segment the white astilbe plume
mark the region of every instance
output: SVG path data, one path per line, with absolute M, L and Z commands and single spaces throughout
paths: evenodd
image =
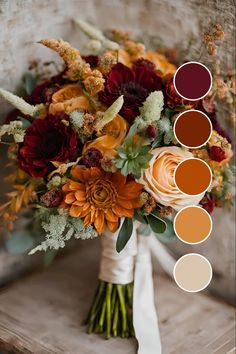
M 22 98 L 17 96 L 6 90 L 0 88 L 0 97 L 1 97 L 10 103 L 16 108 L 22 112 L 23 114 L 28 115 L 34 117 L 38 115 L 45 110 L 45 104 L 31 105 L 28 103 Z
M 135 125 L 137 126 L 137 130 L 142 130 L 146 128 L 150 125 L 159 121 L 164 104 L 163 94 L 162 91 L 155 91 L 151 93 L 150 93 L 143 105 L 139 110 L 140 111 L 140 115 L 135 119 Z
M 157 122 L 157 124 L 159 132 L 163 134 L 164 142 L 165 145 L 169 145 L 172 141 L 173 142 L 175 138 L 174 137 L 173 128 L 169 119 L 170 118 L 164 117 Z
M 42 227 L 46 233 L 46 239 L 39 245 L 29 252 L 29 255 L 31 255 L 38 251 L 45 251 L 48 249 L 53 249 L 57 250 L 65 247 L 65 242 L 69 240 L 73 237 L 76 239 L 83 239 L 83 240 L 96 237 L 97 233 L 94 228 L 90 225 L 85 227 L 82 219 L 78 218 L 73 218 L 68 215 L 64 213 L 61 213 L 56 215 L 50 215 L 49 220 L 42 222 Z

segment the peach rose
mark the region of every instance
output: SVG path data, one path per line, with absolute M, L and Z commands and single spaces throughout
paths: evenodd
M 68 114 L 78 109 L 87 110 L 89 107 L 89 103 L 88 99 L 84 96 L 82 89 L 78 84 L 68 84 L 63 86 L 60 90 L 53 94 L 52 98 L 52 102 L 49 107 L 49 113 L 52 114 L 58 114 L 56 113 L 64 112 Z
M 166 206 L 170 206 L 177 211 L 184 207 L 188 205 L 197 205 L 203 197 L 205 193 L 197 196 L 190 196 L 180 192 L 175 184 L 174 179 L 174 173 L 176 168 L 178 164 L 187 158 L 193 157 L 192 153 L 181 148 L 176 146 L 171 146 L 169 147 L 163 147 L 155 149 L 151 152 L 153 156 L 150 162 L 149 168 L 144 171 L 142 178 L 138 181 L 145 185 L 146 191 L 150 193 L 158 203 Z
M 123 118 L 119 115 L 118 114 L 115 118 L 104 127 L 98 138 L 92 141 L 88 141 L 85 145 L 83 151 L 83 153 L 88 149 L 93 147 L 99 149 L 102 153 L 105 156 L 109 157 L 113 157 L 117 154 L 116 149 L 118 146 L 122 145 L 123 142 L 127 134 L 128 126 L 128 125 L 124 118 Z

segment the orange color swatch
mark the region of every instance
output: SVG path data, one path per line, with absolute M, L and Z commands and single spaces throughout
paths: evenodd
M 186 194 L 191 195 L 198 195 L 206 191 L 209 187 L 211 183 L 212 179 L 212 174 L 209 166 L 202 160 L 195 158 L 189 158 L 180 163 L 177 167 L 175 171 L 175 182 L 180 191 Z
M 203 242 L 210 235 L 212 228 L 212 221 L 211 217 L 208 212 L 204 209 L 198 206 L 189 206 L 180 210 L 175 217 L 174 222 L 174 229 L 177 236 L 180 240 L 186 243 L 191 244 L 197 244 Z
M 174 125 L 174 130 L 175 136 L 179 143 L 189 148 L 197 148 L 202 146 L 206 144 L 210 137 L 212 132 L 212 125 L 207 115 L 197 110 L 189 110 L 180 114 L 177 118 Z

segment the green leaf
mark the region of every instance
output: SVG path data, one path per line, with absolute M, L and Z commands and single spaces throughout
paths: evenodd
M 33 247 L 34 243 L 32 235 L 29 232 L 25 231 L 21 231 L 19 232 L 14 232 L 10 234 L 8 239 L 5 243 L 5 248 L 9 253 L 14 255 L 23 254 L 28 251 Z
M 28 95 L 32 95 L 31 94 L 37 83 L 38 79 L 31 74 L 31 73 L 28 72 L 24 74 L 23 79 L 25 87 L 25 90 Z
M 176 239 L 176 237 L 173 226 L 173 222 L 170 220 L 166 218 L 163 218 L 167 226 L 165 232 L 160 234 L 161 233 L 155 233 L 155 236 L 161 241 L 166 243 L 172 241 Z
M 58 250 L 52 249 L 47 249 L 49 250 L 45 251 L 44 256 L 44 266 L 47 267 L 50 265 L 51 265 L 55 258 L 57 254 Z
M 126 245 L 130 238 L 132 234 L 133 230 L 133 222 L 131 218 L 128 218 L 126 217 L 120 229 L 117 240 L 116 245 L 116 249 L 118 253 L 120 253 Z
M 148 224 L 147 220 L 140 209 L 135 209 L 134 212 L 134 218 L 143 224 Z
M 149 224 L 151 228 L 154 233 L 164 233 L 166 229 L 166 225 L 165 221 L 164 221 L 155 215 L 154 214 L 150 214 L 146 216 Z

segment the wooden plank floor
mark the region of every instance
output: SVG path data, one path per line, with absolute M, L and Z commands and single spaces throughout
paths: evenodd
M 98 241 L 80 242 L 76 251 L 61 258 L 48 269 L 28 275 L 0 291 L 0 353 L 45 354 L 136 354 L 136 341 L 132 339 L 112 339 L 108 341 L 97 335 L 87 335 L 82 324 L 90 305 L 96 283 L 96 275 L 98 270 L 99 248 Z M 235 354 L 234 331 L 234 308 L 224 303 L 200 293 L 196 294 L 187 293 L 178 288 L 173 281 L 162 275 L 155 275 L 156 302 L 158 311 L 163 347 L 163 354 Z

